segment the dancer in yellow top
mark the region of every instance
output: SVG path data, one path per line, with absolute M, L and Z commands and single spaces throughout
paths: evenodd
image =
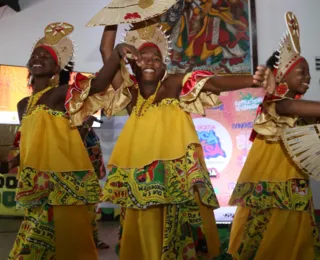
M 89 104 L 97 100 L 102 101 L 95 104 L 100 107 L 103 99 L 107 107 L 108 95 L 106 88 L 110 85 L 110 70 L 104 66 L 97 77 L 90 79 L 78 74 L 75 82 L 72 86 L 59 84 L 59 71 L 68 68 L 73 57 L 73 45 L 68 36 L 73 30 L 73 26 L 66 23 L 55 23 L 48 25 L 45 29 L 45 36 L 37 42 L 28 63 L 28 68 L 32 76 L 33 92 L 31 96 L 22 100 L 18 103 L 18 108 L 21 125 L 20 154 L 15 160 L 8 163 L 1 163 L 1 169 L 20 166 L 16 199 L 18 205 L 25 209 L 25 217 L 10 255 L 8 259 L 26 259 L 30 260 L 41 259 L 76 259 L 81 260 L 98 259 L 95 245 L 93 239 L 89 212 L 99 200 L 100 192 L 100 186 L 87 152 L 77 128 L 72 126 L 83 122 L 70 121 L 71 116 L 78 114 L 85 116 L 92 114 L 99 108 L 92 106 L 87 110 L 85 102 Z M 73 106 L 74 102 L 77 102 L 77 106 Z
M 117 45 L 112 52 L 117 27 L 106 27 L 102 41 L 103 56 L 118 57 L 117 63 L 111 64 L 105 60 L 105 66 L 117 66 L 119 70 L 112 83 L 115 90 L 115 96 L 112 104 L 107 112 L 109 116 L 123 109 L 127 109 L 130 116 L 116 143 L 108 164 L 110 171 L 104 190 L 103 200 L 122 206 L 120 241 L 120 259 L 160 260 L 173 259 L 211 259 L 219 254 L 220 245 L 213 210 L 219 207 L 204 160 L 203 153 L 190 113 L 205 114 L 205 108 L 216 106 L 220 104 L 218 97 L 219 92 L 260 86 L 266 75 L 266 68 L 260 67 L 254 76 L 242 76 L 226 77 L 218 76 L 206 71 L 197 71 L 187 74 L 167 75 L 165 62 L 169 53 L 168 38 L 156 23 L 136 30 L 129 31 L 125 38 L 125 43 Z M 129 74 L 123 61 L 129 59 L 135 76 Z
M 320 259 L 319 235 L 315 224 L 313 203 L 309 177 L 296 167 L 283 145 L 281 139 L 281 135 L 285 127 L 294 127 L 299 116 L 320 116 L 320 103 L 309 101 L 299 100 L 307 91 L 310 80 L 309 68 L 306 60 L 300 56 L 300 43 L 299 38 L 300 34 L 298 21 L 293 13 L 289 12 L 285 16 L 288 30 L 281 47 L 268 61 L 268 66 L 272 67 L 277 83 L 276 90 L 273 96 L 266 97 L 259 108 L 252 136 L 253 144 L 230 200 L 230 205 L 238 207 L 233 222 L 230 240 L 229 253 L 233 255 L 233 259 L 242 260 L 254 259 L 259 260 L 271 259 L 276 260 L 307 260 Z

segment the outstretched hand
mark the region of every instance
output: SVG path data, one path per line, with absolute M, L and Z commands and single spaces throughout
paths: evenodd
M 128 59 L 134 59 L 138 66 L 141 66 L 142 62 L 142 60 L 139 52 L 134 46 L 124 43 L 116 45 L 116 49 L 121 57 L 122 58 L 123 58 L 126 63 L 128 63 Z
M 272 94 L 274 92 L 276 85 L 275 77 L 270 69 L 264 66 L 258 66 L 253 77 L 253 84 L 258 87 L 263 87 L 268 94 Z

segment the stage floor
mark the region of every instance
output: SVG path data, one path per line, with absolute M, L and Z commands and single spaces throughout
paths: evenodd
M 0 218 L 0 260 L 8 260 L 8 255 L 14 242 L 16 235 L 21 223 L 22 219 L 10 219 Z M 99 231 L 100 239 L 106 243 L 110 245 L 110 248 L 106 250 L 99 250 L 99 259 L 104 260 L 106 259 L 111 260 L 118 260 L 117 256 L 115 252 L 115 246 L 117 242 L 118 234 L 118 223 L 114 222 L 99 222 Z

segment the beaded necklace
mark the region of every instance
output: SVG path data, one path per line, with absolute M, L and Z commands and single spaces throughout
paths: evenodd
M 155 93 L 148 98 L 146 99 L 143 98 L 140 92 L 140 90 L 138 87 L 138 96 L 136 105 L 136 109 L 135 109 L 137 117 L 144 115 L 149 109 L 152 105 L 154 101 L 159 89 L 161 85 L 161 81 L 160 81 L 156 89 Z
M 25 111 L 24 115 L 28 115 L 31 111 L 31 110 L 37 103 L 42 96 L 47 92 L 53 88 L 53 86 L 48 86 L 47 88 L 43 89 L 43 90 L 31 95 L 28 100 L 27 108 L 26 109 L 26 113 Z

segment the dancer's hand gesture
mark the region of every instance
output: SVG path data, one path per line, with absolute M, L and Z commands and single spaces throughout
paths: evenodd
M 263 87 L 268 94 L 272 94 L 274 92 L 276 85 L 275 78 L 271 70 L 268 68 L 264 66 L 258 66 L 253 77 L 253 84 L 258 87 Z
M 139 52 L 134 46 L 124 43 L 120 44 L 118 44 L 115 49 L 118 53 L 120 57 L 124 59 L 126 63 L 128 63 L 128 59 L 135 60 L 138 66 L 141 66 L 142 62 L 142 60 Z

